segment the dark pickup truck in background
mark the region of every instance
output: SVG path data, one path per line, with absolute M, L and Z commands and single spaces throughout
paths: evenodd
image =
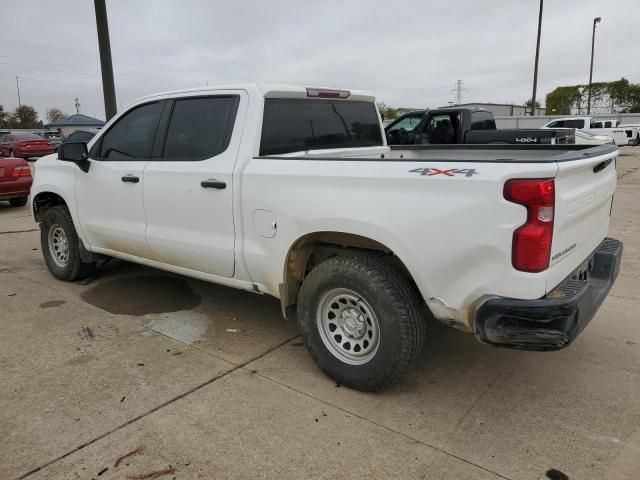
M 545 130 L 537 129 L 497 129 L 493 113 L 482 109 L 460 108 L 448 108 L 432 110 L 420 110 L 403 115 L 392 122 L 385 128 L 388 145 L 437 144 L 518 144 L 522 145 L 533 144 L 569 144 L 575 142 L 574 131 L 565 129 L 549 129 Z

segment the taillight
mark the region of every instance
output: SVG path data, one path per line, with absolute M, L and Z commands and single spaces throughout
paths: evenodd
M 527 210 L 527 221 L 513 233 L 512 254 L 512 264 L 515 269 L 526 272 L 541 272 L 549 267 L 553 233 L 554 209 L 555 201 L 555 190 L 554 179 L 513 179 L 506 182 L 504 188 L 504 199 L 525 206 Z
M 31 171 L 29 167 L 27 166 L 18 166 L 13 169 L 11 176 L 15 178 L 22 177 L 31 177 Z
M 306 89 L 308 97 L 327 98 L 338 98 L 345 99 L 350 96 L 350 92 L 346 90 L 323 89 L 319 88 L 308 88 Z

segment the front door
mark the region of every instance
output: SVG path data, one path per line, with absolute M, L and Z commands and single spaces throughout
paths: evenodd
M 76 170 L 76 201 L 80 226 L 92 249 L 103 249 L 147 258 L 149 251 L 145 236 L 146 225 L 143 198 L 144 170 L 152 151 L 153 143 L 163 104 L 159 101 L 136 107 L 126 113 L 102 135 L 91 149 L 90 156 L 90 168 L 86 173 L 79 169 Z
M 146 238 L 151 251 L 151 258 L 163 263 L 231 278 L 234 273 L 235 232 L 233 214 L 233 171 L 237 156 L 247 102 L 246 93 L 238 91 L 221 91 L 205 96 L 190 96 L 170 100 L 161 119 L 154 155 L 145 168 L 144 202 L 147 225 Z

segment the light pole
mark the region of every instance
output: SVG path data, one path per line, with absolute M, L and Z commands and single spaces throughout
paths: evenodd
M 109 34 L 107 15 L 105 0 L 94 0 L 100 56 L 102 79 L 103 94 L 104 98 L 106 120 L 111 119 L 117 112 L 115 91 Z
M 591 101 L 592 80 L 593 72 L 594 50 L 595 37 L 596 25 L 601 22 L 601 17 L 596 17 L 593 21 L 592 44 L 591 54 L 590 71 L 589 84 L 588 91 L 588 95 L 587 114 L 590 115 Z
M 537 40 L 535 59 L 534 73 L 533 86 L 533 91 L 531 101 L 531 116 L 534 116 L 536 112 L 535 103 L 536 105 L 537 82 L 538 72 L 539 52 L 540 48 L 541 30 L 542 17 L 543 9 L 543 0 L 540 0 Z
M 19 88 L 19 78 L 20 77 L 16 76 L 16 82 L 18 98 L 18 106 L 21 107 L 20 89 Z

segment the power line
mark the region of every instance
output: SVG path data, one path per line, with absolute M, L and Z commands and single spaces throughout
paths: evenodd
M 52 47 L 44 45 L 5 39 L 0 38 L 0 43 L 20 48 L 34 49 L 40 51 L 44 50 L 52 53 L 68 55 L 73 55 L 91 58 L 98 60 L 99 56 L 92 54 L 68 49 Z M 172 66 L 140 62 L 136 62 L 125 60 L 114 60 L 114 63 L 141 66 L 144 68 L 148 68 L 157 69 L 165 71 L 173 71 L 179 73 L 186 73 L 198 76 L 209 77 L 210 75 L 204 72 L 195 71 Z

